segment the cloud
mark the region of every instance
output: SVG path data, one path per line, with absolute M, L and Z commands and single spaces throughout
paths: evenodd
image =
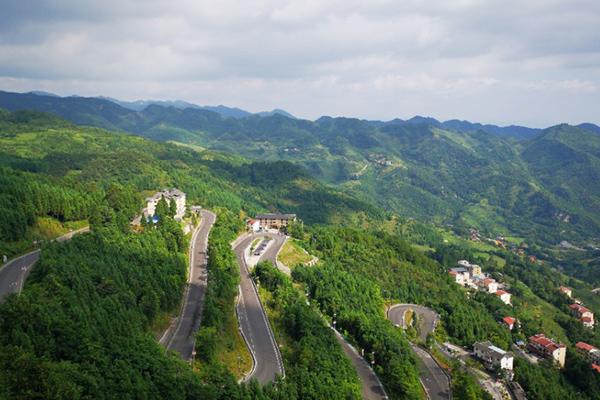
M 178 98 L 203 104 L 224 103 L 256 111 L 280 106 L 309 119 L 325 114 L 387 119 L 418 114 L 447 118 L 468 118 L 484 122 L 519 123 L 542 126 L 558 122 L 598 121 L 597 110 L 600 98 L 600 3 L 592 0 L 462 0 L 431 2 L 417 0 L 395 1 L 380 0 L 282 1 L 269 0 L 208 2 L 191 0 L 161 1 L 108 0 L 101 2 L 68 0 L 40 0 L 29 2 L 4 2 L 0 7 L 0 88 L 8 90 L 46 89 L 62 94 L 105 95 L 127 99 L 148 98 Z

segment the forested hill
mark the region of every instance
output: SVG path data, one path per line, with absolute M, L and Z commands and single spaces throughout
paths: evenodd
M 490 126 L 455 120 L 443 122 L 423 117 L 385 122 L 323 117 L 314 122 L 277 115 L 228 118 L 207 110 L 151 105 L 140 111 L 126 109 L 108 100 L 93 98 L 43 96 L 1 92 L 0 106 L 13 110 L 27 108 L 55 113 L 75 123 L 125 131 L 156 140 L 192 144 L 257 160 L 288 161 L 302 165 L 319 180 L 336 185 L 342 190 L 398 214 L 440 224 L 452 224 L 458 232 L 464 232 L 473 227 L 492 236 L 511 233 L 548 244 L 556 244 L 562 240 L 585 243 L 600 236 L 600 215 L 597 211 L 598 194 L 592 182 L 600 173 L 595 150 L 600 128 L 590 123 L 577 126 L 561 125 L 543 130 L 513 127 L 511 133 Z M 582 172 L 571 180 L 575 170 Z
M 141 209 L 141 194 L 145 191 L 153 191 L 165 187 L 177 187 L 187 192 L 189 200 L 209 207 L 216 206 L 253 213 L 260 211 L 296 212 L 307 222 L 320 223 L 360 223 L 372 218 L 381 219 L 385 215 L 374 206 L 322 185 L 299 167 L 287 162 L 250 162 L 208 151 L 200 151 L 172 144 L 153 142 L 136 136 L 108 132 L 95 128 L 82 128 L 47 114 L 28 111 L 11 113 L 0 110 L 0 221 L 0 243 L 5 255 L 18 250 L 6 243 L 29 239 L 28 228 L 35 224 L 37 218 L 49 216 L 63 222 L 86 219 L 93 214 L 99 199 L 116 184 L 127 187 L 138 194 L 134 209 Z

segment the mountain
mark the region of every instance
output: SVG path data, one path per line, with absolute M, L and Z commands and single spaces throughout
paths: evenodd
M 577 126 L 577 127 L 598 133 L 600 133 L 600 126 L 590 123 L 583 123 L 578 125 Z
M 406 121 L 398 119 L 384 122 L 345 118 L 322 117 L 315 121 L 293 119 L 277 113 L 268 116 L 252 115 L 242 118 L 228 118 L 205 109 L 168 107 L 152 104 L 140 111 L 129 110 L 107 100 L 94 98 L 61 98 L 0 92 L 0 106 L 10 110 L 33 109 L 54 113 L 75 123 L 134 133 L 155 140 L 190 144 L 264 161 L 288 161 L 301 165 L 318 179 L 366 201 L 375 203 L 389 211 L 439 224 L 452 224 L 459 233 L 474 227 L 492 235 L 512 233 L 520 236 L 555 244 L 562 240 L 577 241 L 600 236 L 600 222 L 597 204 L 600 194 L 592 187 L 600 173 L 595 146 L 598 135 L 592 126 L 575 127 L 566 125 L 540 130 L 521 127 L 498 127 L 455 120 L 440 122 L 432 118 L 418 116 Z
M 280 109 L 275 109 L 271 111 L 265 111 L 256 113 L 256 115 L 261 116 L 267 116 L 280 115 L 293 119 L 297 118 L 296 117 L 284 110 Z
M 107 97 L 100 97 L 98 98 L 108 100 L 128 109 L 136 111 L 141 111 L 151 105 L 154 105 L 166 107 L 172 107 L 183 110 L 183 109 L 190 108 L 215 112 L 224 117 L 242 118 L 253 114 L 238 108 L 223 106 L 225 105 L 211 106 L 201 106 L 181 100 L 170 101 L 148 100 L 140 100 L 129 102 Z

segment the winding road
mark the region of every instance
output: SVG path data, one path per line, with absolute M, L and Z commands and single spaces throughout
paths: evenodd
M 257 289 L 250 275 L 246 261 L 245 252 L 255 239 L 261 237 L 271 237 L 275 242 L 269 245 L 258 261 L 268 260 L 276 264 L 276 256 L 285 240 L 285 236 L 280 234 L 266 233 L 249 234 L 234 244 L 234 249 L 240 268 L 240 297 L 236 308 L 242 334 L 249 348 L 253 358 L 253 367 L 249 374 L 244 378 L 245 382 L 255 378 L 261 385 L 274 381 L 277 375 L 285 375 L 281 356 L 265 312 L 260 300 Z
M 338 331 L 334 329 L 335 336 L 338 342 L 353 365 L 361 382 L 361 392 L 363 400 L 386 400 L 388 398 L 381 382 L 368 363 L 358 352 L 354 347 L 350 345 Z
M 188 277 L 188 281 L 184 294 L 184 302 L 182 306 L 182 313 L 168 329 L 159 341 L 169 350 L 173 350 L 179 353 L 184 360 L 190 361 L 194 354 L 196 332 L 200 326 L 203 304 L 207 282 L 207 258 L 208 236 L 216 218 L 215 214 L 206 210 L 201 210 L 201 224 L 192 236 Z
M 432 400 L 446 400 L 451 398 L 450 383 L 449 377 L 428 352 L 411 342 L 411 347 L 413 351 L 418 357 L 418 364 L 421 381 L 427 393 L 428 398 Z M 433 331 L 439 319 L 438 313 L 424 306 L 412 304 L 397 304 L 390 307 L 387 314 L 388 319 L 398 327 L 406 328 L 405 314 L 409 309 L 418 315 L 419 328 L 419 336 L 422 341 L 425 342 L 427 335 Z
M 0 301 L 10 294 L 13 293 L 20 293 L 22 289 L 26 279 L 35 263 L 39 260 L 41 250 L 38 249 L 16 258 L 6 263 L 0 270 Z M 79 233 L 89 232 L 89 227 L 85 227 L 68 233 L 55 239 L 56 241 L 61 242 L 71 239 L 75 235 Z

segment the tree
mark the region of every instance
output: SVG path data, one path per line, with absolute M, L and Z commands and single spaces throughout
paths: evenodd
M 170 215 L 170 210 L 169 205 L 167 201 L 164 197 L 165 196 L 161 196 L 161 199 L 158 201 L 156 206 L 154 215 L 158 217 L 161 220 L 165 217 Z

